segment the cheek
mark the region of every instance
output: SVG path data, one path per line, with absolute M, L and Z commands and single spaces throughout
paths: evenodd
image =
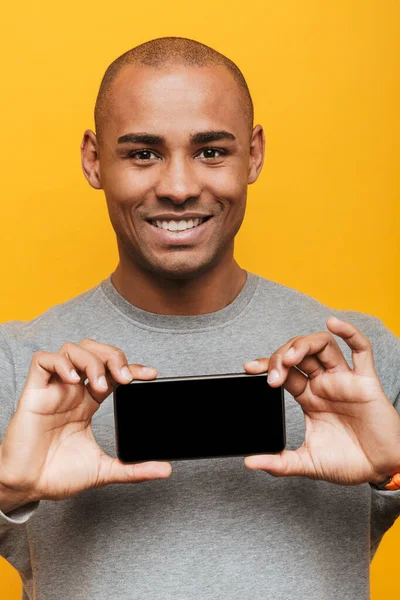
M 213 169 L 207 170 L 205 174 L 205 181 L 207 181 L 210 187 L 210 190 L 214 191 L 215 196 L 219 196 L 236 202 L 245 197 L 247 192 L 247 172 L 243 161 L 241 157 L 231 157 L 229 164 Z
M 236 215 L 238 213 L 242 214 L 246 200 L 247 192 L 247 182 L 237 172 L 229 169 L 220 169 L 219 172 L 215 173 L 209 181 L 209 190 L 213 197 L 221 200 L 223 205 L 225 206 Z
M 137 170 L 126 168 L 123 169 L 119 168 L 113 172 L 109 173 L 106 182 L 103 182 L 103 188 L 107 196 L 114 199 L 120 203 L 127 202 L 131 204 L 142 197 L 152 187 L 154 176 L 150 175 L 150 170 L 138 172 Z
M 106 183 L 103 187 L 108 208 L 109 216 L 115 230 L 123 231 L 124 230 L 131 232 L 132 225 L 131 224 L 137 210 L 140 215 L 140 208 L 154 184 L 149 175 L 149 172 L 143 171 L 139 173 L 131 169 L 119 169 L 113 173 L 109 173 Z

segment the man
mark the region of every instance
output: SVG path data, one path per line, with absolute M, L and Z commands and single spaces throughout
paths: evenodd
M 132 49 L 111 63 L 102 81 L 95 108 L 96 133 L 86 130 L 81 147 L 83 171 L 91 186 L 104 191 L 118 246 L 120 262 L 113 273 L 95 287 L 28 322 L 12 321 L 1 325 L 1 356 L 0 548 L 4 557 L 20 571 L 25 598 L 46 599 L 231 599 L 369 599 L 369 562 L 381 539 L 400 513 L 400 491 L 396 490 L 396 473 L 400 472 L 399 339 L 375 317 L 352 311 L 332 310 L 311 297 L 243 270 L 234 259 L 234 239 L 244 217 L 248 184 L 255 182 L 263 166 L 264 136 L 261 125 L 253 126 L 252 102 L 243 76 L 231 61 L 205 45 L 182 38 L 160 38 Z M 145 463 L 125 466 L 115 458 L 112 392 L 114 384 L 163 376 L 204 375 L 243 371 L 254 373 L 268 372 L 271 386 L 284 385 L 288 447 L 278 455 L 182 461 Z

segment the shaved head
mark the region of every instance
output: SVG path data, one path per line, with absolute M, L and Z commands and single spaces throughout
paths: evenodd
M 254 115 L 252 99 L 246 82 L 239 68 L 231 60 L 215 50 L 197 41 L 180 37 L 163 37 L 146 42 L 129 50 L 114 60 L 105 71 L 96 100 L 94 115 L 97 140 L 101 143 L 103 125 L 111 113 L 113 90 L 113 83 L 123 68 L 131 65 L 149 67 L 156 70 L 165 71 L 181 66 L 194 67 L 223 66 L 229 71 L 238 85 L 238 93 L 239 101 L 248 122 L 249 134 L 252 132 Z
M 116 235 L 120 260 L 116 274 L 117 288 L 133 305 L 164 314 L 202 314 L 190 312 L 198 302 L 196 290 L 193 301 L 184 295 L 178 281 L 194 290 L 203 282 L 201 293 L 208 297 L 208 280 L 225 294 L 234 280 L 235 290 L 243 284 L 243 272 L 234 258 L 234 240 L 244 218 L 248 186 L 256 181 L 263 165 L 265 145 L 264 131 L 260 124 L 253 126 L 253 105 L 246 82 L 239 68 L 229 59 L 215 50 L 194 40 L 178 37 L 161 37 L 137 46 L 115 59 L 104 72 L 95 106 L 95 131 L 85 130 L 81 145 L 82 169 L 91 186 L 104 191 L 110 220 Z M 171 302 L 180 304 L 177 313 L 171 312 Z

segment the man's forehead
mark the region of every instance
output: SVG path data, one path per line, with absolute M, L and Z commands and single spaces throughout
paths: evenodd
M 222 88 L 230 88 L 233 93 L 239 94 L 238 85 L 227 68 L 221 65 L 191 66 L 176 64 L 167 64 L 160 67 L 150 67 L 143 65 L 127 65 L 123 67 L 113 83 L 113 96 L 117 98 L 120 94 L 136 92 L 140 94 L 142 90 L 150 91 L 151 87 L 155 90 L 166 87 L 179 89 L 183 86 L 189 85 L 204 89 L 210 92 L 217 92 Z
M 199 67 L 177 67 L 162 69 L 129 65 L 120 72 L 114 83 L 105 128 L 115 144 L 121 136 L 130 133 L 152 133 L 163 137 L 166 143 L 180 140 L 192 143 L 194 134 L 198 132 L 221 131 L 230 132 L 238 140 L 247 138 L 248 123 L 239 98 L 238 85 L 227 69 L 221 66 Z
M 167 68 L 155 68 L 129 65 L 120 72 L 114 83 L 110 103 L 109 118 L 119 131 L 129 125 L 140 127 L 140 131 L 151 129 L 153 123 L 161 122 L 166 129 L 179 126 L 181 130 L 203 131 L 213 129 L 231 129 L 235 125 L 246 130 L 247 122 L 240 100 L 240 94 L 237 83 L 227 69 L 218 65 L 203 67 L 174 66 Z

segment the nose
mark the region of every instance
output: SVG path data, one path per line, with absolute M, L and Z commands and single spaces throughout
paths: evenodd
M 159 173 L 159 179 L 156 186 L 155 193 L 159 199 L 167 199 L 171 201 L 175 204 L 182 204 L 188 200 L 200 197 L 201 187 L 196 172 L 195 165 L 188 159 L 178 157 L 174 157 L 166 161 Z

